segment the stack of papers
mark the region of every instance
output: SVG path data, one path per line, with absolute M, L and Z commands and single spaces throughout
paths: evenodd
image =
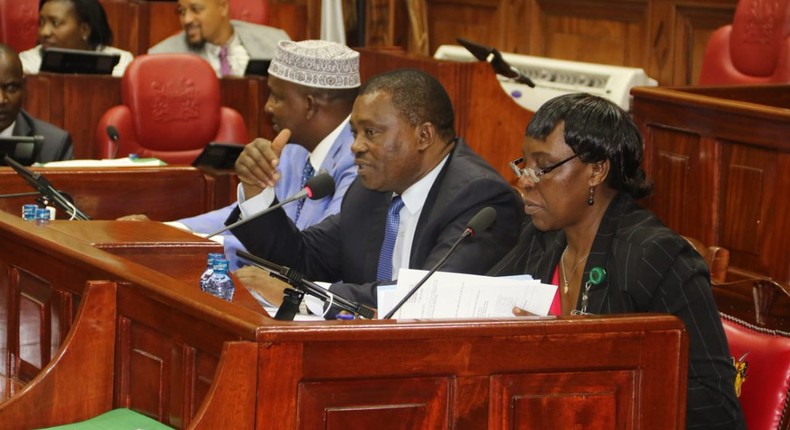
M 64 160 L 60 161 L 54 161 L 41 164 L 39 163 L 34 164 L 34 167 L 125 167 L 134 166 L 138 167 L 145 166 L 164 166 L 168 164 L 158 158 L 147 158 L 125 157 L 126 158 L 96 160 L 92 159 Z
M 444 272 L 435 272 L 393 316 L 393 318 L 494 318 L 513 317 L 512 308 L 516 306 L 536 315 L 547 316 L 557 290 L 556 286 L 542 283 L 528 275 L 509 277 L 494 277 Z M 378 317 L 386 315 L 428 271 L 407 269 L 399 270 L 397 285 L 378 286 Z

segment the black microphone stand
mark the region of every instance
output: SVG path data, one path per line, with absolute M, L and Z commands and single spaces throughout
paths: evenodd
M 293 287 L 285 290 L 283 304 L 276 314 L 275 319 L 282 320 L 293 320 L 303 296 L 307 294 L 320 299 L 325 302 L 329 302 L 341 309 L 363 318 L 372 319 L 374 315 L 374 310 L 335 294 L 330 293 L 318 285 L 304 278 L 300 272 L 285 266 L 278 265 L 243 251 L 236 251 L 237 256 L 250 261 L 254 265 L 269 271 L 270 275 L 287 283 Z

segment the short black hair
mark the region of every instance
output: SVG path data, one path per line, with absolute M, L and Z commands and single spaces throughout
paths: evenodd
M 403 118 L 411 125 L 416 126 L 425 122 L 429 122 L 435 126 L 440 136 L 446 143 L 455 138 L 454 119 L 454 112 L 451 100 L 445 89 L 437 79 L 428 73 L 414 69 L 397 69 L 371 77 L 360 89 L 360 95 L 370 94 L 381 91 L 390 95 L 393 104 Z
M 638 128 L 628 113 L 608 99 L 585 93 L 572 93 L 556 97 L 543 104 L 535 113 L 526 130 L 526 136 L 535 139 L 544 140 L 560 123 L 564 123 L 564 140 L 585 164 L 607 160 L 611 163 L 607 181 L 609 186 L 615 190 L 627 193 L 637 199 L 649 195 L 653 186 L 651 182 L 647 180 L 645 172 L 641 165 L 643 154 L 643 142 Z
M 89 45 L 94 49 L 99 46 L 111 46 L 113 39 L 113 34 L 108 22 L 105 10 L 98 0 L 40 0 L 39 5 L 39 12 L 46 3 L 53 1 L 66 1 L 71 3 L 74 8 L 78 19 L 80 23 L 87 23 L 91 29 L 88 41 Z

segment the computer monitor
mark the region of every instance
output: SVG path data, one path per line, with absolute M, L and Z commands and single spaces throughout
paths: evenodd
M 26 166 L 32 165 L 36 160 L 43 143 L 43 137 L 39 136 L 12 136 L 8 137 L 0 137 L 0 165 L 7 165 L 3 159 L 6 154 L 20 164 Z
M 259 76 L 268 77 L 268 69 L 272 59 L 250 59 L 245 70 L 245 76 Z
M 111 74 L 114 68 L 120 60 L 120 54 L 111 54 L 92 51 L 67 49 L 50 47 L 42 50 L 42 60 L 40 71 L 45 72 L 80 74 Z
M 235 163 L 245 146 L 244 144 L 211 142 L 206 145 L 201 153 L 192 164 L 196 167 L 207 166 L 219 170 L 228 170 L 233 169 Z

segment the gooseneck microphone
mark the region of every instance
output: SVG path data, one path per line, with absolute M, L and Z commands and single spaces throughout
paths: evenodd
M 270 272 L 270 275 L 289 284 L 298 290 L 302 295 L 298 296 L 298 299 L 295 304 L 295 309 L 288 309 L 285 300 L 274 319 L 283 320 L 292 320 L 297 310 L 303 294 L 307 294 L 317 298 L 325 302 L 329 302 L 333 305 L 341 309 L 364 318 L 372 319 L 374 315 L 373 309 L 331 293 L 315 283 L 304 278 L 302 274 L 291 268 L 274 263 L 253 255 L 247 252 L 237 250 L 236 255 L 248 261 L 255 266 Z M 286 297 L 287 299 L 288 289 L 286 289 Z
M 303 189 L 282 201 L 246 218 L 240 220 L 210 234 L 205 238 L 210 238 L 230 229 L 237 227 L 249 221 L 279 208 L 288 203 L 298 200 L 308 198 L 312 200 L 318 200 L 335 192 L 335 184 L 333 178 L 327 173 L 320 173 L 307 181 Z
M 496 210 L 492 207 L 488 206 L 480 210 L 471 218 L 462 234 L 445 254 L 429 271 L 423 278 L 412 287 L 409 291 L 382 319 L 390 319 L 417 290 L 438 270 L 466 237 L 473 236 L 477 233 L 485 230 L 492 225 L 496 218 Z
M 115 159 L 119 150 L 119 134 L 115 126 L 109 124 L 106 128 L 106 132 L 109 138 L 113 141 L 114 145 L 114 149 L 111 159 Z

